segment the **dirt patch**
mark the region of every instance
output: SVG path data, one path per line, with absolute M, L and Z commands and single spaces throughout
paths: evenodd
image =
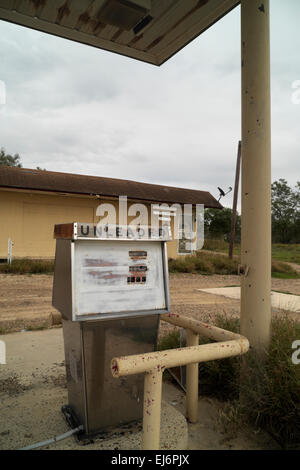
M 52 306 L 52 295 L 53 275 L 20 275 L 0 274 L 0 334 L 16 331 L 45 329 L 51 327 L 50 314 L 57 312 Z M 217 312 L 229 315 L 239 315 L 240 304 L 238 300 L 228 299 L 224 297 L 217 296 L 197 291 L 201 288 L 240 286 L 240 277 L 232 275 L 214 275 L 208 276 L 196 274 L 180 274 L 170 274 L 170 286 L 171 308 L 174 313 L 188 315 L 198 319 L 206 320 L 209 316 L 213 317 Z M 300 279 L 272 279 L 272 289 L 277 291 L 300 295 Z M 172 328 L 162 322 L 161 331 Z
M 24 392 L 29 389 L 29 387 L 21 383 L 17 375 L 12 376 L 4 379 L 0 379 L 0 395 L 3 395 L 14 396 Z
M 67 388 L 67 385 L 66 374 L 64 373 L 57 376 L 54 376 L 52 375 L 48 377 L 45 377 L 44 383 L 51 383 L 55 386 L 58 387 Z
M 237 317 L 240 315 L 240 301 L 220 296 L 198 291 L 198 289 L 203 289 L 215 287 L 235 287 L 240 286 L 240 277 L 231 275 L 217 275 L 207 276 L 195 274 L 170 274 L 170 292 L 172 312 L 183 315 L 189 316 L 198 320 L 213 323 L 215 315 L 220 314 L 230 317 L 232 316 Z M 300 291 L 300 279 L 272 279 L 272 289 L 287 293 L 299 295 Z M 299 314 L 290 312 L 286 312 L 278 309 L 272 309 L 272 315 L 286 315 L 293 319 L 299 319 Z M 160 334 L 163 335 L 170 331 L 174 330 L 177 328 L 161 321 Z
M 49 317 L 51 312 L 55 311 L 52 306 L 52 293 L 53 275 L 20 275 L 0 274 L 0 335 L 1 333 L 31 329 L 47 328 L 50 326 Z

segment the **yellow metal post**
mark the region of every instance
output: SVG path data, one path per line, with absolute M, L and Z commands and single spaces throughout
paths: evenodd
M 186 416 L 190 423 L 195 423 L 198 421 L 198 387 L 199 367 L 198 363 L 186 365 Z M 199 335 L 188 329 L 186 332 L 187 347 L 199 345 Z
M 270 90 L 270 44 L 269 21 L 269 0 L 241 0 L 242 68 L 242 219 L 242 236 L 241 257 L 242 261 L 241 302 L 241 333 L 247 337 L 254 350 L 260 353 L 268 347 L 270 337 L 271 303 L 270 299 L 271 291 L 271 165 Z
M 160 441 L 160 422 L 161 406 L 162 384 L 162 372 L 160 368 L 159 370 L 151 370 L 145 374 L 144 383 L 144 398 L 143 421 L 143 435 L 142 450 L 158 450 Z

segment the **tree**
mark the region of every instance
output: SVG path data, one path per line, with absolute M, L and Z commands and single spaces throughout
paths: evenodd
M 19 154 L 18 153 L 13 156 L 6 153 L 4 148 L 1 148 L 0 153 L 0 165 L 10 166 L 17 167 L 21 168 L 22 166 Z
M 6 166 L 17 167 L 22 168 L 22 165 L 20 157 L 18 153 L 13 156 L 6 153 L 4 148 L 1 148 L 0 153 L 0 165 Z M 37 165 L 36 169 L 46 171 L 46 168 L 42 168 L 38 166 Z
M 282 178 L 272 184 L 272 233 L 274 242 L 283 243 L 300 243 L 300 182 L 297 183 L 294 189 L 288 185 L 287 181 Z
M 232 209 L 228 208 L 224 208 L 223 210 L 215 209 L 207 209 L 205 212 L 205 230 L 206 236 L 210 237 L 221 238 L 229 241 L 230 237 L 231 229 L 232 213 Z M 241 218 L 239 214 L 237 214 L 236 225 L 236 239 L 239 240 L 241 232 Z

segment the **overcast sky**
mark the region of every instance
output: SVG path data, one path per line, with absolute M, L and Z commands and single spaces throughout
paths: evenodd
M 238 7 L 166 63 L 160 68 L 90 47 L 0 21 L 0 78 L 6 85 L 6 104 L 0 107 L 0 145 L 10 153 L 19 153 L 24 167 L 33 168 L 39 166 L 49 170 L 120 178 L 210 191 L 214 196 L 218 196 L 217 185 L 226 189 L 234 184 L 237 144 L 240 137 L 240 8 Z M 285 178 L 293 186 L 300 177 L 300 105 L 292 104 L 293 82 L 300 79 L 300 0 L 271 0 L 272 90 L 272 179 Z M 224 205 L 231 205 L 231 197 L 222 200 Z

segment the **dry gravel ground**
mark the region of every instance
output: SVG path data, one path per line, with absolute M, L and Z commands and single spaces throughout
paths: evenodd
M 0 333 L 30 329 L 45 328 L 50 326 L 49 315 L 56 310 L 51 305 L 52 297 L 52 289 L 53 275 L 10 275 L 0 274 Z M 241 283 L 239 276 L 225 276 L 219 275 L 205 276 L 194 274 L 170 274 L 170 287 L 172 312 L 193 316 L 195 318 L 205 318 L 208 314 L 212 315 L 216 313 L 239 314 L 239 301 L 198 291 L 197 289 L 213 287 L 237 286 Z M 279 279 L 272 279 L 272 289 L 284 292 L 300 295 L 300 279 L 283 280 Z M 162 332 L 167 327 L 163 325 Z
M 0 333 L 19 332 L 0 337 L 7 342 L 8 364 L 0 366 L 0 449 L 14 449 L 65 432 L 67 427 L 60 411 L 61 405 L 67 403 L 62 333 L 61 328 L 53 328 L 46 331 L 27 331 L 31 329 L 48 328 L 50 313 L 56 311 L 51 307 L 52 284 L 53 277 L 49 275 L 6 275 L 0 274 Z M 216 313 L 239 315 L 239 301 L 197 291 L 197 289 L 213 287 L 238 286 L 240 282 L 239 276 L 205 276 L 189 274 L 170 275 L 170 283 L 172 311 L 201 319 L 207 319 L 207 315 L 212 316 Z M 206 398 L 199 398 L 199 423 L 194 425 L 189 424 L 189 449 L 276 449 L 277 445 L 269 436 L 261 432 L 257 434 L 249 429 L 241 429 L 233 436 L 224 433 L 219 417 L 224 405 L 218 401 Z M 179 410 L 184 413 L 184 396 L 181 390 L 167 382 L 164 386 L 164 399 Z M 273 279 L 272 289 L 300 295 L 300 280 L 285 280 Z M 73 437 L 61 443 L 50 446 L 51 449 L 71 449 L 78 448 Z M 161 334 L 165 333 L 170 326 L 162 322 Z

